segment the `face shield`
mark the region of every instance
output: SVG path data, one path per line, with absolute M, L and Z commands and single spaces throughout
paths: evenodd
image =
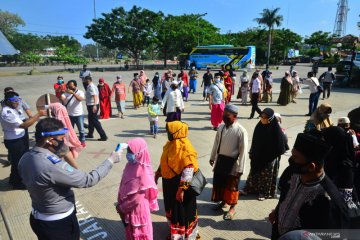
M 66 145 L 69 141 L 69 137 L 68 128 L 64 128 L 56 131 L 46 132 L 41 132 L 41 135 L 44 137 L 49 137 L 63 135 L 65 136 L 64 139 Z M 58 141 L 57 139 L 56 141 Z
M 69 151 L 69 147 L 67 146 L 69 142 L 68 128 L 64 128 L 56 131 L 46 132 L 41 132 L 41 135 L 44 137 L 54 137 L 51 139 L 57 143 L 55 145 L 53 141 L 51 147 L 54 150 L 48 149 L 51 151 L 59 157 L 61 158 L 65 156 Z M 64 138 L 56 138 L 56 136 L 62 136 L 60 135 L 64 135 Z

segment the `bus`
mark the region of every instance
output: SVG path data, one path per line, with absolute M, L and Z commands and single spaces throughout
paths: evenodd
M 223 66 L 227 69 L 236 69 L 251 68 L 255 68 L 256 52 L 256 46 L 239 47 L 235 47 L 232 45 L 209 45 L 207 46 L 200 46 L 194 47 L 190 53 L 188 54 L 188 58 L 193 65 L 194 63 L 197 69 L 212 68 L 220 68 Z

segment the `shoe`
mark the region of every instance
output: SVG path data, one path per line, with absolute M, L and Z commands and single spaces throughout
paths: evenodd
M 266 199 L 264 195 L 260 194 L 258 196 L 258 201 L 264 201 Z
M 249 117 L 248 119 L 253 119 L 253 117 Z
M 86 135 L 85 138 L 88 138 L 93 139 L 95 137 L 92 135 Z
M 306 116 L 311 116 L 311 114 L 309 113 L 307 114 L 304 115 Z
M 155 140 L 157 138 L 157 134 L 154 134 L 153 137 Z
M 108 139 L 108 137 L 102 137 L 97 140 L 99 141 L 107 141 Z
M 296 101 L 294 100 L 292 100 L 292 103 L 296 103 Z
M 26 190 L 26 186 L 22 183 L 18 183 L 16 184 L 11 184 L 13 189 L 16 190 Z
M 86 142 L 84 140 L 82 143 L 81 141 L 81 145 L 84 149 L 86 146 Z

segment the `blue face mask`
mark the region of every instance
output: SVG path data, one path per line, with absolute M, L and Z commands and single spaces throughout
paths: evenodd
M 57 80 L 58 84 L 62 84 L 64 82 L 61 80 Z
M 129 163 L 135 164 L 137 162 L 135 156 L 135 154 L 131 153 L 126 153 L 126 157 Z

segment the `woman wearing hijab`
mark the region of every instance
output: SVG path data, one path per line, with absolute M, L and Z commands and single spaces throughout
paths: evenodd
M 141 80 L 142 85 L 145 85 L 146 81 L 148 78 L 145 72 L 143 71 L 145 70 L 141 70 L 139 76 L 140 82 Z
M 158 192 L 157 187 L 154 180 L 154 176 L 149 154 L 145 140 L 141 138 L 136 138 L 128 141 L 128 145 L 126 157 L 128 161 L 123 172 L 118 194 L 118 202 L 116 208 L 120 216 L 125 227 L 126 237 L 127 240 L 153 240 L 153 232 L 150 212 L 159 210 L 157 198 Z
M 297 73 L 297 71 L 293 71 L 292 74 L 292 90 L 291 94 L 292 102 L 295 103 L 296 103 L 295 99 L 298 95 L 300 92 L 300 81 L 299 77 Z
M 156 72 L 152 80 L 153 85 L 154 95 L 155 96 L 159 99 L 161 99 L 161 84 L 159 74 L 160 73 Z
M 83 147 L 74 130 L 67 111 L 65 107 L 60 103 L 51 103 L 49 107 L 53 116 L 64 124 L 64 127 L 68 129 L 68 138 L 65 138 L 65 143 L 68 148 L 69 149 L 63 149 L 63 156 L 64 160 L 70 164 L 74 168 L 78 169 L 78 165 L 75 159 L 78 157 L 79 153 L 83 148 Z
M 163 193 L 166 217 L 170 225 L 170 234 L 167 239 L 178 239 L 191 240 L 200 239 L 198 232 L 198 222 L 196 197 L 189 187 L 191 181 L 194 173 L 198 170 L 197 153 L 187 137 L 188 133 L 188 127 L 185 123 L 178 121 L 168 122 L 166 126 L 169 141 L 165 144 L 161 158 L 160 165 L 156 173 L 156 180 L 160 177 L 162 177 L 162 181 Z
M 231 92 L 233 87 L 232 78 L 231 79 L 230 75 L 228 71 L 225 71 L 224 74 L 223 78 L 224 80 L 224 84 L 226 89 L 228 93 L 226 99 L 227 97 L 227 101 L 225 102 L 230 103 L 231 101 Z
M 332 109 L 331 105 L 327 103 L 323 103 L 313 112 L 310 118 L 306 123 L 304 132 L 308 132 L 312 130 L 313 129 L 315 129 L 319 131 L 325 128 L 332 126 L 333 124 L 332 120 L 330 118 L 330 114 L 332 113 Z
M 257 193 L 259 202 L 268 198 L 272 198 L 276 196 L 276 185 L 281 155 L 285 153 L 289 148 L 287 144 L 286 138 L 275 116 L 274 111 L 270 108 L 265 108 L 262 112 L 260 121 L 255 128 L 252 141 L 252 145 L 249 152 L 251 161 L 250 164 L 251 168 L 243 193 Z
M 98 87 L 99 93 L 100 113 L 99 119 L 108 119 L 112 115 L 111 102 L 111 96 L 112 92 L 108 84 L 106 82 L 105 84 L 104 78 L 100 78 L 99 81 Z
M 286 71 L 284 76 L 281 81 L 280 92 L 279 97 L 277 101 L 278 104 L 281 105 L 285 106 L 290 103 L 291 99 L 292 85 L 292 81 L 291 76 L 289 71 Z
M 249 84 L 250 80 L 249 78 L 246 70 L 244 70 L 242 75 L 240 77 L 240 86 L 238 96 L 237 98 L 241 98 L 241 103 L 242 105 L 246 105 L 248 100 L 249 90 Z

